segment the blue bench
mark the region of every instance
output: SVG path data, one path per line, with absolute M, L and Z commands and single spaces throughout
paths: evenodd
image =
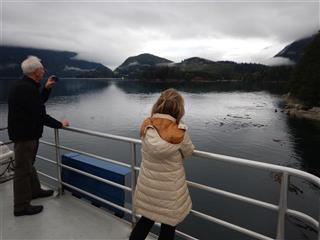
M 71 167 L 120 184 L 125 185 L 131 172 L 130 168 L 111 163 L 101 160 L 76 153 L 69 153 L 62 155 L 62 164 L 66 165 Z M 83 190 L 123 207 L 125 203 L 125 190 L 99 181 L 62 167 L 62 181 Z M 87 199 L 94 205 L 99 207 L 103 207 L 112 211 L 119 217 L 124 217 L 124 212 L 100 201 L 99 201 L 66 186 L 63 187 L 76 196 Z

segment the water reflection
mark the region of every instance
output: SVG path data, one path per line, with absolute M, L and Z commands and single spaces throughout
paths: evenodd
M 297 156 L 298 155 L 301 160 L 301 167 L 305 170 L 319 177 L 320 177 L 320 168 L 319 155 L 316 150 L 318 150 L 316 146 L 320 147 L 320 123 L 316 121 L 307 120 L 303 119 L 295 118 L 297 119 L 288 118 L 287 122 L 292 139 L 293 143 L 293 149 Z
M 287 87 L 285 83 L 249 83 L 241 81 L 231 81 L 209 82 L 168 82 L 170 83 L 152 82 L 115 81 L 115 84 L 125 92 L 128 93 L 157 93 L 162 91 L 168 88 L 176 88 L 177 90 L 192 93 L 197 93 L 220 92 L 232 92 L 236 91 L 249 92 L 267 90 L 273 93 L 285 93 Z
M 52 90 L 51 97 L 60 96 L 78 96 L 82 94 L 89 93 L 93 93 L 97 92 L 102 91 L 110 85 L 110 81 L 103 79 L 61 79 Z M 12 79 L 6 80 L 2 79 L 0 82 L 0 102 L 6 102 L 10 88 L 17 80 Z M 46 83 L 44 80 L 41 82 L 42 86 Z
M 103 79 L 61 79 L 57 84 L 54 89 L 52 93 L 51 97 L 58 96 L 69 96 L 78 95 L 76 96 L 86 93 L 97 93 L 97 94 L 102 91 L 110 85 L 110 81 Z

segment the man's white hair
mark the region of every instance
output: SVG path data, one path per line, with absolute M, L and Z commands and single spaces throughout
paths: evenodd
M 28 56 L 27 59 L 24 60 L 21 65 L 22 70 L 24 75 L 28 75 L 33 73 L 36 69 L 44 67 L 43 66 L 41 63 L 41 59 L 35 56 Z

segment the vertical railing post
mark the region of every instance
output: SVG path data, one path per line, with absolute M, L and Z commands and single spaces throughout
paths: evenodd
M 283 172 L 281 180 L 280 195 L 279 206 L 278 219 L 277 230 L 277 234 L 276 238 L 277 240 L 281 240 L 285 239 L 285 220 L 287 207 L 287 203 L 288 187 L 289 177 L 287 172 Z
M 132 201 L 132 216 L 131 220 L 132 226 L 134 226 L 136 222 L 135 209 L 134 211 L 133 203 L 134 195 L 136 184 L 136 169 L 135 171 L 136 163 L 136 148 L 135 143 L 131 143 L 131 183 L 132 195 L 131 193 Z
M 55 141 L 55 150 L 56 154 L 57 170 L 58 188 L 58 196 L 61 196 L 62 192 L 62 188 L 61 171 L 61 161 L 60 150 L 59 131 L 58 129 L 54 129 Z

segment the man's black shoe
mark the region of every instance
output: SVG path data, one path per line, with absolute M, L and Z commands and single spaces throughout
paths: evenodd
M 43 206 L 39 205 L 34 205 L 36 206 L 31 205 L 29 206 L 23 210 L 21 211 L 14 211 L 14 216 L 19 216 L 30 215 L 34 215 L 39 213 L 42 212 L 43 208 Z
M 47 190 L 41 189 L 37 194 L 32 196 L 32 199 L 41 198 L 49 197 L 53 195 L 54 193 L 54 191 L 52 190 Z

